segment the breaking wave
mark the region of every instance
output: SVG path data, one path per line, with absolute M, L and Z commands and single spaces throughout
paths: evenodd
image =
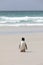
M 7 25 L 11 24 L 12 25 L 18 24 L 17 25 L 19 24 L 20 26 L 22 23 L 22 25 L 35 24 L 43 24 L 43 17 L 30 17 L 26 16 L 24 17 L 12 17 L 0 16 L 0 25 L 4 24 L 5 26 L 5 24 Z

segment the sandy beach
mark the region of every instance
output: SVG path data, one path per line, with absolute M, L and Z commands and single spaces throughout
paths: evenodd
M 21 27 L 13 27 L 15 26 L 11 27 L 12 26 L 8 27 L 0 27 L 0 65 L 43 65 L 43 26 L 35 26 Z M 25 53 L 21 53 L 19 50 L 19 44 L 21 40 L 22 36 L 25 37 L 28 48 Z

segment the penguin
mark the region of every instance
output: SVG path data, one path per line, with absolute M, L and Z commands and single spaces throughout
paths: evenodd
M 25 41 L 25 38 L 23 36 L 19 45 L 20 52 L 25 52 L 26 48 L 27 50 L 27 45 Z

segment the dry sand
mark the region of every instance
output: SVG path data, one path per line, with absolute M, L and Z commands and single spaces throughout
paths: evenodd
M 0 65 L 43 65 L 43 26 L 37 26 L 37 27 L 36 26 L 33 26 L 33 27 L 31 26 L 31 27 L 29 26 L 29 27 L 0 27 Z M 22 53 L 19 51 L 19 43 L 20 43 L 21 38 L 23 36 L 25 37 L 28 48 L 25 53 Z M 17 33 L 17 31 L 20 31 Z M 23 33 L 22 31 L 24 31 Z M 27 32 L 26 32 L 27 31 Z M 38 31 L 39 31 L 39 32 Z M 22 32 L 22 33 L 21 32 Z M 28 33 L 29 32 L 29 33 Z

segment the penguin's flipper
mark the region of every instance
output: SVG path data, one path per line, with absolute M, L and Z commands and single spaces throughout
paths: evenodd
M 27 45 L 25 44 L 26 49 L 27 49 Z

